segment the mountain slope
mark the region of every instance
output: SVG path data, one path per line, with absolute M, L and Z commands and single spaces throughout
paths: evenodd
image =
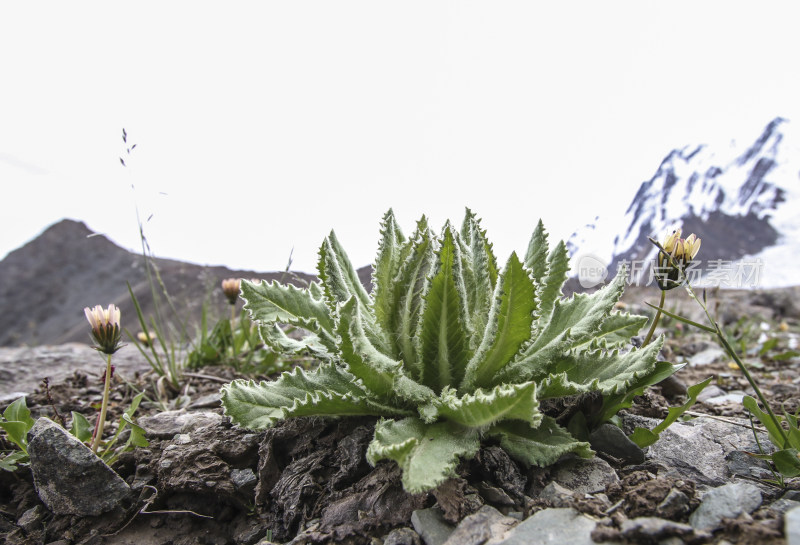
M 73 341 L 90 342 L 89 329 L 82 309 L 87 306 L 115 304 L 121 309 L 123 327 L 135 332 L 140 329 L 126 283 L 130 283 L 147 317 L 152 315 L 154 306 L 142 256 L 120 248 L 105 237 L 94 233 L 83 223 L 65 219 L 49 227 L 38 237 L 22 247 L 8 254 L 0 263 L 0 346 L 54 344 Z M 231 277 L 272 279 L 297 282 L 311 280 L 312 276 L 298 273 L 296 277 L 282 273 L 259 273 L 251 271 L 235 271 L 222 267 L 208 267 L 171 260 L 155 259 L 156 264 L 166 287 L 177 308 L 181 320 L 186 320 L 189 335 L 195 334 L 204 300 L 208 301 L 210 318 L 227 316 L 227 304 L 220 288 L 221 279 Z M 174 316 L 162 301 L 162 310 L 169 319 Z
M 800 284 L 796 271 L 800 254 L 800 141 L 795 137 L 796 130 L 786 119 L 778 118 L 769 123 L 752 144 L 744 148 L 733 146 L 726 150 L 697 145 L 674 150 L 666 156 L 652 178 L 641 185 L 624 215 L 616 218 L 600 217 L 571 236 L 568 244 L 578 274 L 582 263 L 607 264 L 611 272 L 624 262 L 631 263 L 640 283 L 646 283 L 649 275 L 649 263 L 657 252 L 647 237 L 661 240 L 667 231 L 680 226 L 686 235 L 694 231 L 703 241 L 698 268 L 710 284 L 718 282 L 727 287 L 765 286 L 774 287 Z M 586 288 L 592 279 L 586 275 L 580 281 Z

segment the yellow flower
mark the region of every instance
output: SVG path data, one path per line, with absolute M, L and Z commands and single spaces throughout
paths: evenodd
M 106 310 L 100 304 L 93 308 L 85 307 L 84 309 L 85 315 L 91 326 L 91 334 L 97 345 L 93 348 L 109 355 L 115 353 L 121 346 L 120 310 L 114 305 L 110 304 Z
M 676 229 L 667 235 L 658 254 L 655 274 L 658 285 L 663 290 L 673 289 L 681 284 L 681 274 L 695 257 L 700 250 L 701 240 L 694 234 L 689 235 L 686 239 L 680 238 L 681 229 Z
M 137 337 L 138 341 L 144 345 L 144 346 L 149 347 L 156 336 L 151 332 L 141 331 L 137 333 Z
M 230 278 L 222 281 L 222 289 L 224 294 L 228 300 L 231 305 L 235 305 L 238 297 L 239 296 L 241 280 L 236 278 Z

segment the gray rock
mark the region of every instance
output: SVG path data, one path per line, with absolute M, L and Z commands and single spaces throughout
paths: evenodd
M 161 439 L 172 439 L 176 434 L 188 433 L 207 426 L 218 425 L 223 419 L 221 415 L 210 411 L 194 412 L 188 412 L 182 410 L 168 411 L 162 412 L 154 415 L 139 418 L 138 423 L 145 431 L 145 434 L 149 437 Z
M 772 476 L 766 461 L 754 457 L 743 451 L 731 451 L 726 456 L 727 468 L 731 475 L 740 476 L 746 478 L 757 478 L 755 479 L 769 478 Z
M 690 508 L 690 500 L 688 496 L 676 488 L 672 488 L 664 500 L 656 507 L 655 514 L 659 517 L 666 519 L 673 519 L 680 518 L 688 512 Z
M 570 458 L 559 462 L 555 465 L 554 470 L 551 474 L 552 479 L 565 487 L 581 494 L 589 494 L 604 491 L 607 485 L 619 481 L 617 474 L 608 463 L 600 458 L 595 457 L 590 459 L 578 458 Z
M 445 543 L 454 530 L 453 526 L 445 521 L 442 511 L 436 507 L 425 509 L 417 510 L 412 513 L 411 520 L 414 529 L 421 537 L 426 545 L 441 545 Z
M 37 505 L 25 511 L 17 521 L 17 525 L 29 534 L 42 526 L 44 517 L 47 511 L 42 505 Z
M 420 536 L 412 528 L 398 528 L 391 531 L 383 540 L 383 545 L 420 545 L 422 544 Z
M 726 356 L 726 354 L 724 350 L 716 346 L 711 346 L 695 354 L 689 358 L 689 364 L 696 366 L 710 364 Z
M 711 384 L 704 389 L 697 397 L 697 402 L 704 402 L 708 399 L 724 395 L 727 392 L 715 384 Z
M 500 542 L 510 529 L 517 525 L 518 520 L 505 516 L 496 509 L 488 505 L 484 505 L 476 512 L 466 517 L 461 521 L 445 543 L 445 545 L 483 545 Z
M 706 399 L 703 403 L 707 405 L 741 404 L 743 398 L 745 394 L 732 392 L 722 395 L 713 397 Z
M 784 518 L 784 531 L 787 542 L 787 545 L 800 545 L 800 508 L 795 508 L 785 513 Z
M 713 530 L 720 527 L 723 518 L 735 518 L 744 513 L 751 513 L 761 505 L 762 501 L 761 491 L 754 485 L 747 483 L 731 483 L 711 490 L 703 496 L 700 506 L 690 515 L 689 522 L 695 528 L 700 529 Z
M 730 482 L 730 475 L 726 458 L 728 453 L 737 450 L 758 452 L 750 427 L 739 426 L 709 418 L 701 417 L 685 422 L 676 422 L 660 434 L 659 440 L 648 448 L 648 458 L 656 460 L 665 466 L 664 476 L 694 481 L 700 490 L 721 486 Z M 627 414 L 623 419 L 624 426 L 627 432 L 637 426 L 651 429 L 658 424 L 658 420 Z M 767 437 L 762 434 L 761 439 L 763 446 L 769 444 Z
M 636 542 L 651 542 L 674 537 L 680 538 L 694 534 L 695 530 L 692 526 L 655 517 L 638 517 L 633 519 L 623 521 L 620 528 L 622 535 L 627 539 Z
M 607 423 L 601 426 L 590 434 L 589 441 L 594 450 L 605 453 L 619 460 L 623 461 L 625 465 L 636 464 L 642 464 L 645 460 L 645 455 L 643 450 L 626 436 L 620 427 Z
M 195 409 L 208 408 L 217 408 L 221 406 L 221 394 L 217 392 L 200 397 L 196 400 L 192 401 L 186 408 L 191 410 Z
M 798 501 L 782 498 L 772 503 L 769 507 L 769 510 L 776 514 L 784 514 L 791 510 L 795 508 L 800 507 L 800 502 Z
M 573 500 L 573 491 L 564 487 L 556 482 L 550 482 L 539 494 L 538 498 L 549 502 L 552 507 L 564 507 L 570 505 Z
M 49 510 L 56 514 L 69 514 L 83 516 L 97 516 L 112 509 L 130 497 L 131 492 L 127 483 L 104 463 L 87 447 L 55 423 L 45 418 L 39 418 L 29 433 L 29 444 L 30 466 L 36 490 L 41 500 Z
M 597 522 L 572 508 L 555 508 L 541 510 L 521 523 L 511 531 L 501 545 L 547 545 L 551 544 L 556 545 L 568 544 L 575 545 L 596 545 L 590 536 Z
M 231 480 L 237 492 L 249 496 L 253 496 L 257 482 L 257 477 L 251 468 L 244 469 L 235 469 L 231 470 Z

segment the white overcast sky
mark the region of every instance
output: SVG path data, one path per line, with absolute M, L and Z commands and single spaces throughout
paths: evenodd
M 727 146 L 733 138 L 751 142 L 776 115 L 800 121 L 800 38 L 797 2 L 710 1 L 440 2 L 434 0 L 393 2 L 324 0 L 280 2 L 2 2 L 0 15 L 0 258 L 38 235 L 45 227 L 65 217 L 81 220 L 126 248 L 139 248 L 135 209 L 137 204 L 155 255 L 263 271 L 283 268 L 294 247 L 294 269 L 313 272 L 320 240 L 333 228 L 357 267 L 371 263 L 377 246 L 379 219 L 392 206 L 407 235 L 423 213 L 438 227 L 448 218 L 460 224 L 465 205 L 480 215 L 502 263 L 512 250 L 524 252 L 530 234 L 540 216 L 554 237 L 563 238 L 598 214 L 620 214 L 670 149 L 702 141 Z M 137 146 L 126 169 L 120 165 L 122 127 Z

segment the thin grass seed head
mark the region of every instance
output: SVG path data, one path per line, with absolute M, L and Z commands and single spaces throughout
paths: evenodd
M 659 250 L 656 263 L 655 276 L 659 287 L 664 291 L 672 289 L 681 285 L 681 276 L 700 250 L 701 241 L 694 233 L 685 238 L 681 238 L 682 229 L 678 228 L 674 230 L 666 236 L 662 245 L 663 250 Z
M 235 305 L 240 294 L 240 290 L 241 280 L 237 278 L 229 278 L 223 280 L 221 284 L 223 292 L 226 297 L 231 305 Z
M 96 344 L 93 348 L 106 354 L 111 355 L 121 348 L 121 333 L 120 320 L 121 314 L 119 308 L 111 303 L 106 310 L 100 304 L 93 308 L 85 307 L 84 310 L 85 315 L 91 326 L 91 334 Z

